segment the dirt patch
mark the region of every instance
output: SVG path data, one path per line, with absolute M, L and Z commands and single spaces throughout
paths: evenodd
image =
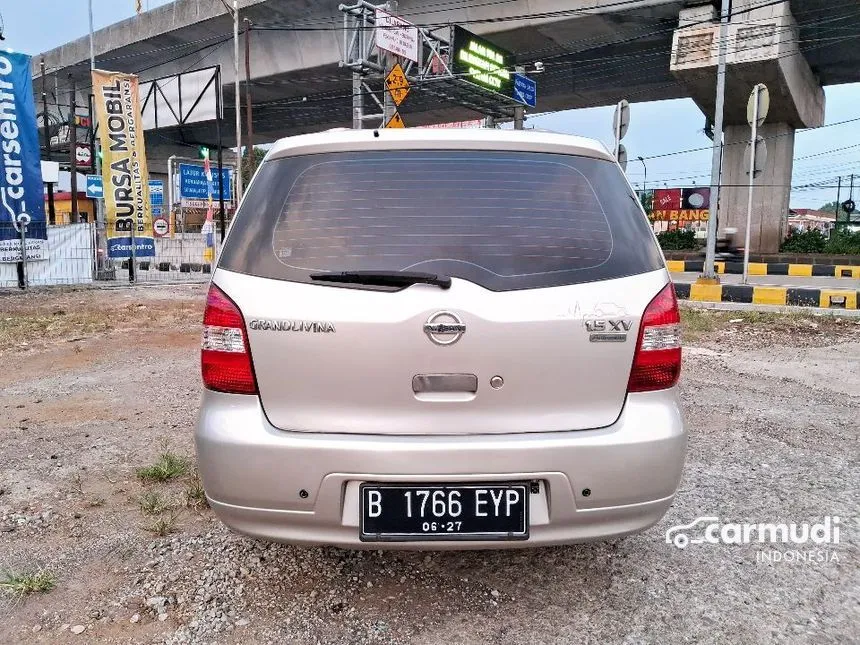
M 199 320 L 202 315 L 202 295 L 205 289 L 202 285 L 162 288 L 134 288 L 59 290 L 37 290 L 25 293 L 7 293 L 0 296 L 0 356 L 9 351 L 26 352 L 60 342 L 76 342 L 109 332 L 130 332 L 151 327 L 154 333 L 175 332 L 180 325 Z M 165 297 L 164 291 L 171 291 L 171 297 Z M 141 340 L 149 340 L 149 335 L 144 335 Z M 139 342 L 136 336 L 131 342 Z
M 232 534 L 193 499 L 194 475 L 179 470 L 166 481 L 141 481 L 137 469 L 154 464 L 164 452 L 193 459 L 192 430 L 199 399 L 198 337 L 204 289 L 196 286 L 107 290 L 56 291 L 0 296 L 0 354 L 4 365 L 0 380 L 0 569 L 49 570 L 58 576 L 54 590 L 17 599 L 0 593 L 0 643 L 529 643 L 734 642 L 831 643 L 860 641 L 860 573 L 856 510 L 860 492 L 856 421 L 860 405 L 860 324 L 810 316 L 772 317 L 730 312 L 685 312 L 686 347 L 682 394 L 691 430 L 688 460 L 681 489 L 670 512 L 655 528 L 627 539 L 587 545 L 511 552 L 420 553 L 356 552 L 265 544 Z M 832 546 L 838 562 L 760 562 L 763 545 L 694 545 L 682 551 L 664 543 L 666 529 L 712 513 L 725 521 L 816 521 L 826 514 L 843 517 L 842 543 Z M 153 525 L 172 521 L 171 533 L 157 536 Z M 146 494 L 157 495 L 159 504 L 141 503 Z
M 745 349 L 784 344 L 786 337 L 791 337 L 793 347 L 827 347 L 849 338 L 860 340 L 860 317 L 844 317 L 819 313 L 803 313 L 795 312 L 782 314 L 752 310 L 726 311 L 685 307 L 681 309 L 685 341 L 692 343 L 701 343 L 709 347 L 721 346 L 727 349 Z

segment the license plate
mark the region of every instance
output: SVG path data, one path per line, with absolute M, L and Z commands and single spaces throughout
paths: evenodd
M 528 485 L 519 483 L 468 484 L 368 484 L 360 485 L 361 511 L 360 540 L 365 541 L 464 540 L 523 540 L 528 538 Z

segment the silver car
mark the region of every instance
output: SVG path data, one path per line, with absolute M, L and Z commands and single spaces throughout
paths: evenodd
M 225 524 L 239 533 L 277 541 L 359 548 L 460 549 L 555 545 L 637 533 L 659 521 L 671 503 L 682 473 L 687 438 L 677 386 L 681 363 L 679 310 L 665 262 L 638 201 L 619 166 L 598 142 L 581 138 L 532 131 L 412 129 L 327 132 L 284 139 L 272 148 L 248 189 L 224 246 L 207 295 L 202 346 L 203 397 L 195 434 L 200 471 L 210 505 Z

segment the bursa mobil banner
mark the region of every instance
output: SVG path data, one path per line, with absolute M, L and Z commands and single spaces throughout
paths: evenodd
M 135 75 L 97 70 L 92 71 L 96 113 L 98 118 L 103 159 L 102 172 L 106 213 L 106 227 L 108 252 L 109 258 L 153 257 L 155 253 L 146 155 L 138 92 L 138 79 Z
M 30 56 L 18 53 L 0 52 L 0 240 L 0 263 L 18 262 L 22 259 L 21 240 L 21 228 L 24 227 L 27 260 L 43 260 L 47 258 L 47 234 L 40 160 L 40 151 L 30 68 Z

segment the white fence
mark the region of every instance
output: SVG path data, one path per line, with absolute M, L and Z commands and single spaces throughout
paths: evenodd
M 26 274 L 26 286 L 37 287 L 45 286 L 125 283 L 129 283 L 129 260 L 107 260 L 104 255 L 104 234 L 93 223 L 47 226 L 47 260 L 29 260 L 24 267 L 16 261 L 0 263 L 0 288 L 21 287 L 24 271 Z M 213 266 L 207 259 L 204 236 L 200 233 L 185 233 L 155 240 L 156 257 L 138 257 L 136 261 L 135 282 L 198 282 L 208 280 Z
M 93 283 L 95 263 L 95 228 L 93 224 L 82 223 L 69 225 L 47 227 L 47 259 L 27 261 L 25 269 L 27 284 L 31 286 L 44 286 Z M 20 263 L 0 263 L 0 287 L 19 287 L 21 268 Z

